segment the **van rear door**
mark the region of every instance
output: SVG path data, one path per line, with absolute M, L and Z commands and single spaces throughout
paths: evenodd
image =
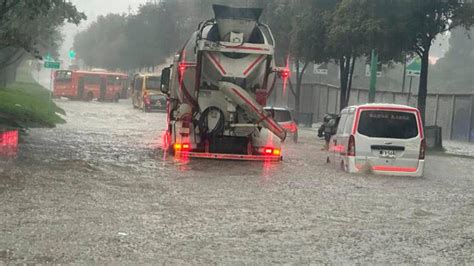
M 419 156 L 422 134 L 421 122 L 415 111 L 404 111 L 403 109 L 393 110 L 390 109 L 386 110 L 380 109 L 361 109 L 358 118 L 356 137 L 356 167 L 369 163 L 373 170 L 388 171 L 415 172 L 418 166 Z

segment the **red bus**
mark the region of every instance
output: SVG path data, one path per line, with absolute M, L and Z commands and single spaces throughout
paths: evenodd
M 53 97 L 66 97 L 72 99 L 84 100 L 89 101 L 96 99 L 100 101 L 118 101 L 122 95 L 125 95 L 128 88 L 128 75 L 121 73 L 103 72 L 72 70 L 59 70 L 55 72 L 54 81 L 54 86 Z

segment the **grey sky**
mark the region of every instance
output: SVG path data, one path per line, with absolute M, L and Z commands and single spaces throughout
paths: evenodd
M 75 4 L 78 9 L 86 13 L 89 21 L 93 21 L 99 15 L 104 15 L 110 13 L 124 13 L 128 12 L 128 8 L 135 9 L 139 6 L 139 4 L 147 2 L 147 0 L 111 0 L 113 1 L 107 0 L 71 0 L 72 3 Z
M 97 16 L 101 15 L 105 15 L 111 13 L 128 13 L 128 9 L 131 8 L 132 11 L 137 9 L 138 6 L 143 3 L 149 2 L 151 0 L 69 0 L 76 6 L 78 10 L 85 13 L 88 17 L 87 21 L 82 22 L 78 27 L 69 24 L 64 26 L 63 30 L 64 40 L 63 46 L 61 50 L 61 56 L 64 61 L 67 57 L 67 52 L 72 46 L 74 35 L 81 30 L 85 29 L 90 23 L 96 20 Z

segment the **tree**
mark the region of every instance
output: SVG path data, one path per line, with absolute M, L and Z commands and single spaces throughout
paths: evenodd
M 305 34 L 304 21 L 306 13 L 304 13 L 305 8 L 311 0 L 280 0 L 278 1 L 255 1 L 254 6 L 262 7 L 264 10 L 262 21 L 266 22 L 270 27 L 275 39 L 275 60 L 277 65 L 281 65 L 288 66 L 292 62 L 296 69 L 294 80 L 296 83 L 294 87 L 291 77 L 288 81 L 290 92 L 294 96 L 295 102 L 295 111 L 299 117 L 302 80 L 306 70 L 310 62 L 310 54 L 314 52 L 314 47 L 313 43 L 306 41 L 301 41 L 302 38 L 306 38 Z
M 391 30 L 387 27 L 385 18 L 378 14 L 379 5 L 378 1 L 339 0 L 338 1 L 328 0 L 318 0 L 307 3 L 308 8 L 305 9 L 305 13 L 299 25 L 301 25 L 297 40 L 297 50 L 302 52 L 307 61 L 318 63 L 333 61 L 339 65 L 340 79 L 339 77 L 340 87 L 340 110 L 348 106 L 356 62 L 359 57 L 368 57 L 372 49 L 377 49 L 382 55 L 383 60 L 388 61 L 393 60 L 397 57 L 397 53 L 392 49 L 386 49 L 388 39 L 384 37 Z
M 410 44 L 407 51 L 415 53 L 420 57 L 422 62 L 418 94 L 418 108 L 421 112 L 423 123 L 425 120 L 426 101 L 428 85 L 429 59 L 429 54 L 431 46 L 438 35 L 446 32 L 458 27 L 463 27 L 467 29 L 474 25 L 474 8 L 473 4 L 466 1 L 456 0 L 426 0 L 422 1 L 412 0 L 403 0 L 395 7 L 391 7 L 392 12 L 398 12 L 400 21 L 405 21 L 404 31 Z
M 124 15 L 112 14 L 105 16 L 99 16 L 96 22 L 93 22 L 86 31 L 80 33 L 75 37 L 74 48 L 78 55 L 88 64 L 93 66 L 114 69 L 118 66 L 123 63 L 123 57 L 120 56 L 124 45 L 122 40 L 124 36 L 123 29 L 126 27 L 127 21 Z
M 474 30 L 466 31 L 462 28 L 458 28 L 451 31 L 449 42 L 449 49 L 443 58 L 439 59 L 433 69 L 434 72 L 430 79 L 431 84 L 430 89 L 432 88 L 449 89 L 455 92 L 472 92 L 474 89 L 473 85 L 474 61 Z
M 59 0 L 32 1 L 24 0 L 4 0 L 0 2 L 0 85 L 4 85 L 8 82 L 14 80 L 16 69 L 26 55 L 30 55 L 40 58 L 43 51 L 48 51 L 54 55 L 57 51 L 59 44 L 62 40 L 59 27 L 66 21 L 78 24 L 86 16 L 82 13 L 78 12 L 73 4 Z
M 70 3 L 62 0 L 28 1 L 29 0 L 4 0 L 0 6 L 0 49 L 8 47 L 14 47 L 25 51 L 35 56 L 40 57 L 39 49 L 51 43 L 51 37 L 58 37 L 58 27 L 63 25 L 64 21 L 77 24 L 82 20 L 86 18 L 84 14 L 77 11 L 76 7 Z
M 109 14 L 105 16 L 101 16 L 85 30 L 76 35 L 74 42 L 74 48 L 77 52 L 78 56 L 89 66 L 106 68 L 113 70 L 117 69 L 126 70 L 147 67 L 153 67 L 163 62 L 177 49 L 176 44 L 182 45 L 180 41 L 182 34 L 178 29 L 178 25 L 181 21 L 174 18 L 179 17 L 175 8 L 176 4 L 172 1 L 162 1 L 159 3 L 147 3 L 140 6 L 136 14 L 127 15 Z

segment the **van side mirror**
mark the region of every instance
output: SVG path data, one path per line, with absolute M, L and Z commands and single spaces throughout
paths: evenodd
M 161 82 L 160 91 L 165 94 L 169 94 L 169 87 L 171 72 L 171 68 L 169 67 L 162 69 L 161 78 Z

